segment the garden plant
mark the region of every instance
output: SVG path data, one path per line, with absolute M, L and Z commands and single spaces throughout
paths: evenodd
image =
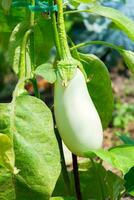
M 66 19 L 70 16 L 72 17 L 81 13 L 87 13 L 89 18 L 99 16 L 109 19 L 113 24 L 115 30 L 119 29 L 134 43 L 134 22 L 119 11 L 110 7 L 103 6 L 99 0 L 71 0 L 67 1 L 57 0 L 1 0 L 0 15 L 3 24 L 8 20 L 7 27 L 3 25 L 3 29 L 8 29 L 10 33 L 10 37 L 8 43 L 8 61 L 17 77 L 18 81 L 13 92 L 11 103 L 0 103 L 0 200 L 76 200 L 118 200 L 128 196 L 134 197 L 134 140 L 126 135 L 119 135 L 123 145 L 115 146 L 109 149 L 103 149 L 103 132 L 108 126 L 111 120 L 114 106 L 114 97 L 109 73 L 106 66 L 96 55 L 80 53 L 82 48 L 93 45 L 102 45 L 107 46 L 116 51 L 121 55 L 126 65 L 132 74 L 134 74 L 134 53 L 124 48 L 105 41 L 92 40 L 77 44 L 68 35 L 66 29 Z M 54 104 L 50 108 L 41 100 L 37 80 L 38 75 L 53 85 L 54 95 Z M 72 154 L 73 166 L 73 170 L 67 169 L 63 151 L 63 141 Z M 32 83 L 34 91 L 34 96 L 31 96 L 25 88 L 25 84 Z M 88 4 L 89 8 L 84 10 L 80 9 L 80 4 Z M 105 163 L 111 166 L 113 170 L 105 168 Z M 78 156 L 83 158 L 78 163 Z

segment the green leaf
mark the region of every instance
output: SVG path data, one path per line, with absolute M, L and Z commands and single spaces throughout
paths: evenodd
M 112 20 L 112 22 L 114 22 L 118 28 L 120 28 L 123 32 L 127 34 L 128 37 L 134 41 L 134 22 L 130 19 L 124 15 L 119 11 L 113 8 L 101 6 L 96 5 L 98 6 L 94 6 L 89 10 L 87 10 L 87 12 L 94 13 L 98 15 L 100 15 L 108 18 Z
M 134 76 L 134 52 L 125 50 L 123 50 L 120 52 L 123 57 L 124 60 L 128 68 Z
M 128 193 L 134 197 L 134 165 L 130 170 L 125 176 L 124 178 L 126 182 L 125 181 L 125 186 Z
M 3 134 L 0 133 L 0 163 L 3 167 L 4 166 L 12 172 L 14 172 L 15 156 L 14 157 L 13 145 L 11 140 L 7 135 Z
M 9 42 L 8 53 L 8 60 L 13 69 L 16 74 L 20 73 L 19 72 L 20 55 L 20 53 L 22 41 L 24 34 L 26 31 L 28 27 L 26 26 L 28 26 L 26 22 L 22 22 L 22 23 L 17 24 L 11 34 Z
M 134 166 L 134 146 L 122 145 L 123 146 L 118 146 L 113 148 L 108 151 L 102 149 L 96 150 L 92 150 L 89 152 L 88 152 L 84 154 L 90 157 L 92 151 L 94 153 L 103 160 L 106 161 L 116 168 L 120 170 L 125 174 L 130 170 L 130 168 Z
M 44 79 L 51 83 L 54 83 L 56 80 L 56 74 L 55 69 L 54 69 L 52 64 L 48 63 L 44 63 L 46 64 L 43 64 L 37 67 L 35 71 L 35 74 L 38 75 L 42 76 Z
M 117 200 L 117 198 L 124 188 L 123 186 L 124 184 L 124 180 L 115 174 L 114 175 L 111 171 L 107 171 L 100 163 L 92 162 L 88 159 L 83 159 L 85 160 L 80 160 L 78 164 L 80 181 L 81 192 L 82 194 L 83 200 L 95 199 L 96 200 L 112 199 Z M 66 196 L 66 192 L 64 189 L 64 182 L 62 176 L 62 174 L 56 185 L 55 190 L 53 195 L 56 196 Z M 74 186 L 73 171 L 70 171 L 69 174 L 70 179 L 72 187 L 74 188 Z M 71 192 L 75 195 L 75 191 Z
M 83 65 L 85 71 L 90 81 L 87 84 L 88 89 L 92 99 L 95 105 L 101 119 L 103 126 L 103 128 L 106 128 L 108 125 L 111 119 L 113 110 L 113 103 L 114 103 L 112 90 L 110 77 L 107 69 L 105 65 L 99 58 L 94 55 L 88 54 L 79 54 L 79 59 Z
M 13 134 L 14 144 L 14 148 L 17 168 L 21 171 L 16 176 L 14 183 L 16 198 L 20 200 L 29 200 L 29 198 L 36 199 L 40 200 L 49 199 L 55 186 L 57 180 L 60 173 L 60 158 L 57 143 L 53 129 L 53 125 L 52 116 L 50 111 L 46 105 L 40 100 L 34 97 L 29 96 L 23 94 L 18 97 L 14 97 L 11 104 L 4 104 L 0 105 L 1 115 L 0 119 L 0 125 L 3 124 L 0 128 L 2 133 L 10 133 L 11 138 Z M 4 123 L 1 123 L 2 119 Z

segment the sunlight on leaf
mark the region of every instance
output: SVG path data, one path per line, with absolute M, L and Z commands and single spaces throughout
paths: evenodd
M 14 154 L 12 142 L 11 140 L 7 135 L 3 134 L 0 133 L 0 164 L 4 166 L 10 170 L 10 171 L 14 172 L 15 157 Z

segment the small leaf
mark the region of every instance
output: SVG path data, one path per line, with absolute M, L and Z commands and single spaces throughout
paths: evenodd
M 10 170 L 10 171 L 14 172 L 15 157 L 14 154 L 12 142 L 11 140 L 7 135 L 3 134 L 0 133 L 0 163 L 3 167 L 4 166 Z
M 37 67 L 35 71 L 35 74 L 38 75 L 42 76 L 44 79 L 51 83 L 54 83 L 56 80 L 56 74 L 55 70 L 51 64 L 49 63 L 45 63 L 47 64 L 43 64 Z
M 108 125 L 111 119 L 113 110 L 113 103 L 114 103 L 110 77 L 107 69 L 105 65 L 99 58 L 94 55 L 88 54 L 83 54 L 79 53 L 79 57 L 78 58 L 81 62 L 83 66 L 88 78 L 89 78 L 89 82 L 87 84 L 88 89 L 92 99 L 95 105 L 101 119 L 102 125 L 103 123 L 103 128 L 106 128 Z
M 122 49 L 121 54 L 123 57 L 126 64 L 128 68 L 134 76 L 134 52 L 125 50 L 123 50 Z

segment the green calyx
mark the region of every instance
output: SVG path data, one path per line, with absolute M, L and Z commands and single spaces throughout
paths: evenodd
M 80 62 L 78 60 L 74 59 L 71 56 L 70 59 L 62 59 L 62 60 L 58 62 L 57 67 L 57 73 L 61 80 L 62 80 L 62 84 L 63 86 L 67 86 L 68 82 L 69 81 L 73 78 L 76 72 L 77 67 L 81 66 L 80 65 Z

